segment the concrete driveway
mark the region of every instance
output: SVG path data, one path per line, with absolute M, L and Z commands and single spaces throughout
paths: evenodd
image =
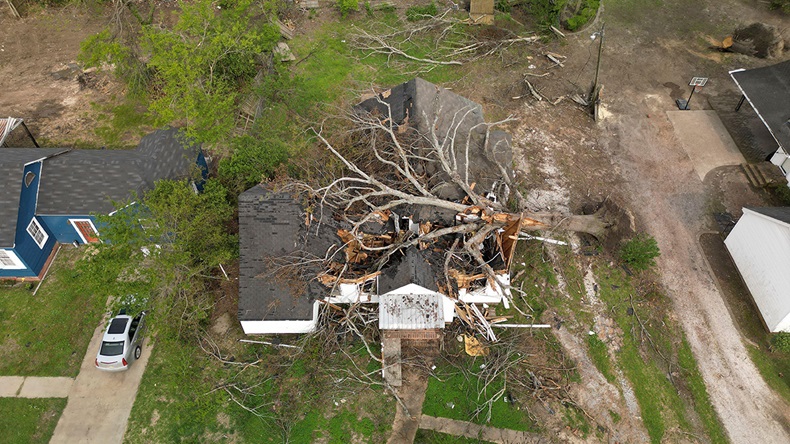
M 715 111 L 705 110 L 698 111 L 684 110 L 666 111 L 668 118 L 672 124 L 676 135 L 690 159 L 700 180 L 704 181 L 707 174 L 715 168 L 726 165 L 737 165 L 746 162 Z
M 140 359 L 132 364 L 128 371 L 113 373 L 105 372 L 95 369 L 94 361 L 106 326 L 104 322 L 95 331 L 78 374 L 69 391 L 67 404 L 58 422 L 50 444 L 99 443 L 105 444 L 122 443 L 128 419 L 146 366 L 152 349 L 147 338 L 143 344 L 143 351 Z

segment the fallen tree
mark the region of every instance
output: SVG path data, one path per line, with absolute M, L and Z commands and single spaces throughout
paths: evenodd
M 480 105 L 420 79 L 416 79 L 372 97 L 354 108 L 346 117 L 350 123 L 350 144 L 341 148 L 334 144 L 320 127 L 315 130 L 317 137 L 329 153 L 343 164 L 343 173 L 320 185 L 298 184 L 314 200 L 313 213 L 308 217 L 316 224 L 336 223 L 344 254 L 327 253 L 319 279 L 328 286 L 352 282 L 363 282 L 385 269 L 394 257 L 399 257 L 412 248 L 417 248 L 427 265 L 437 270 L 437 285 L 443 293 L 452 297 L 487 286 L 508 301 L 510 294 L 508 270 L 520 233 L 530 231 L 574 231 L 602 237 L 611 225 L 605 210 L 591 215 L 531 212 L 519 190 L 519 183 L 513 170 L 510 136 L 498 128 L 512 121 L 512 117 L 491 123 L 484 122 Z

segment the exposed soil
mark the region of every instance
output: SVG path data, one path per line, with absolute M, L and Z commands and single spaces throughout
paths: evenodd
M 4 3 L 0 9 L 0 92 L 0 108 L 2 115 L 23 118 L 33 134 L 42 146 L 49 146 L 53 143 L 60 146 L 81 145 L 97 145 L 101 143 L 94 133 L 100 113 L 92 104 L 107 102 L 113 95 L 122 93 L 122 88 L 107 77 L 93 72 L 84 77 L 76 63 L 81 41 L 90 35 L 99 32 L 107 22 L 97 11 L 89 11 L 83 6 L 45 9 L 30 16 L 19 19 L 14 18 Z

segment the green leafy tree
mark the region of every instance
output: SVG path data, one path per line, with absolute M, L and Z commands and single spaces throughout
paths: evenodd
M 208 179 L 201 194 L 195 193 L 188 181 L 160 181 L 135 204 L 118 204 L 119 210 L 112 216 L 98 216 L 99 230 L 104 243 L 99 245 L 97 254 L 91 256 L 83 268 L 103 291 L 121 298 L 131 294 L 139 295 L 139 299 L 147 300 L 149 308 L 155 313 L 159 328 L 171 323 L 178 326 L 181 333 L 193 332 L 198 324 L 207 318 L 213 303 L 206 291 L 207 280 L 216 273 L 216 268 L 237 256 L 237 237 L 228 231 L 229 222 L 235 217 L 235 210 L 228 199 L 228 192 L 217 180 Z
M 228 137 L 233 128 L 237 99 L 244 88 L 256 74 L 256 57 L 271 50 L 279 38 L 279 28 L 254 17 L 267 12 L 251 0 L 224 1 L 220 4 L 211 0 L 197 0 L 193 2 L 178 1 L 181 9 L 178 20 L 172 28 L 140 21 L 140 32 L 119 38 L 107 29 L 82 43 L 80 59 L 86 66 L 101 66 L 106 63 L 114 65 L 116 73 L 132 87 L 147 92 L 150 98 L 149 111 L 155 118 L 154 125 L 176 124 L 184 126 L 187 135 L 199 142 L 217 142 Z
M 156 90 L 149 108 L 157 118 L 157 123 L 164 124 L 180 120 L 184 122 L 187 135 L 201 142 L 215 142 L 226 138 L 232 129 L 235 115 L 235 106 L 240 90 L 240 85 L 254 77 L 256 72 L 255 57 L 263 52 L 270 51 L 279 38 L 279 31 L 274 25 L 261 23 L 252 20 L 253 9 L 251 0 L 240 0 L 218 10 L 215 2 L 208 0 L 199 0 L 193 3 L 178 2 L 182 8 L 178 23 L 171 29 L 149 26 L 144 27 L 141 42 L 142 49 L 151 56 L 146 64 L 154 73 Z

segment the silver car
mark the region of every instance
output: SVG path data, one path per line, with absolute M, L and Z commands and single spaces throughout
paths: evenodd
M 146 311 L 144 311 L 134 318 L 125 314 L 125 310 L 121 310 L 118 315 L 111 319 L 102 341 L 95 363 L 98 369 L 106 371 L 123 371 L 128 369 L 129 365 L 140 357 L 144 331 Z

